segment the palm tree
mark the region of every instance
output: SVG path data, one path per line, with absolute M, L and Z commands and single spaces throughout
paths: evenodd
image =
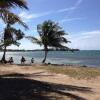
M 0 16 L 3 20 L 6 25 L 11 24 L 9 25 L 13 25 L 13 24 L 17 23 L 21 25 L 26 29 L 28 29 L 28 27 L 18 16 L 13 13 L 12 13 L 7 10 L 0 10 L 1 12 L 0 11 Z M 0 49 L 2 47 L 2 43 L 0 43 Z
M 1 45 L 4 49 L 4 53 L 2 59 L 3 62 L 7 61 L 5 59 L 6 50 L 7 46 L 9 46 L 13 44 L 18 46 L 19 44 L 17 41 L 23 38 L 24 34 L 20 29 L 18 30 L 12 27 L 10 27 L 16 23 L 18 23 L 22 25 L 26 28 L 28 28 L 26 24 L 20 20 L 20 18 L 12 13 L 8 13 L 8 15 L 6 12 L 3 18 L 6 25 L 6 28 L 4 29 L 3 38 L 1 41 L 1 44 L 3 45 Z M 6 16 L 8 17 L 5 17 Z
M 22 39 L 24 36 L 24 34 L 20 29 L 18 30 L 12 27 L 11 27 L 8 25 L 5 29 L 3 39 L 1 40 L 2 42 L 2 48 L 5 48 L 3 49 L 4 51 L 4 55 L 3 53 L 2 61 L 4 62 L 7 60 L 5 59 L 6 51 L 7 47 L 13 44 L 14 45 L 20 46 L 19 45 L 21 44 L 18 42 L 17 41 Z
M 10 24 L 12 23 L 13 24 L 11 20 L 12 20 L 16 22 L 17 22 L 22 25 L 27 29 L 28 28 L 26 24 L 22 22 L 18 16 L 13 13 L 12 14 L 9 10 L 9 8 L 13 7 L 18 6 L 21 8 L 23 8 L 28 9 L 27 4 L 24 0 L 0 0 L 0 18 L 2 18 L 5 24 L 11 23 Z M 0 49 L 2 46 L 3 45 L 0 45 Z M 9 23 L 8 21 L 9 18 Z M 2 44 L 1 42 L 0 44 Z M 9 16 L 9 17 L 8 18 L 8 16 Z
M 2 18 L 6 25 L 6 27 L 4 31 L 4 33 L 3 40 L 1 40 L 2 42 L 0 44 L 1 44 L 0 47 L 4 47 L 4 53 L 2 59 L 4 62 L 5 60 L 6 47 L 12 44 L 18 44 L 16 45 L 20 44 L 15 41 L 22 39 L 20 38 L 23 38 L 23 32 L 20 31 L 22 30 L 17 30 L 14 28 L 10 26 L 16 23 L 18 23 L 22 25 L 26 28 L 28 28 L 26 24 L 22 22 L 18 16 L 13 13 L 12 14 L 9 10 L 9 8 L 17 6 L 21 8 L 29 9 L 28 8 L 26 2 L 23 0 L 0 0 L 0 18 Z M 13 37 L 14 33 L 15 35 L 16 38 Z
M 27 4 L 25 0 L 0 0 L 0 9 L 3 9 L 17 6 L 21 8 L 23 8 L 28 9 Z
M 58 24 L 59 23 L 56 23 L 50 20 L 46 21 L 45 21 L 41 24 L 37 25 L 37 30 L 39 34 L 40 38 L 41 39 L 34 38 L 36 37 L 30 37 L 30 36 L 26 38 L 30 38 L 31 39 L 33 43 L 37 43 L 38 44 L 43 45 L 45 53 L 45 56 L 42 62 L 45 63 L 48 51 L 48 47 L 61 48 L 59 49 L 63 48 L 70 49 L 62 44 L 64 43 L 68 43 L 69 41 L 65 38 L 62 36 L 66 35 L 66 34 Z

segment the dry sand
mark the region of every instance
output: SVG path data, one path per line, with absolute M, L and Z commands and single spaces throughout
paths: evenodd
M 76 95 L 80 97 L 85 98 L 83 100 L 100 100 L 100 77 L 98 76 L 97 78 L 89 80 L 81 79 L 80 80 L 70 77 L 66 75 L 60 74 L 51 73 L 46 71 L 47 70 L 37 68 L 38 66 L 42 66 L 38 64 L 35 64 L 31 66 L 27 66 L 13 65 L 0 65 L 0 75 L 8 74 L 17 73 L 27 75 L 23 77 L 25 77 L 25 78 L 38 80 L 41 81 L 59 84 L 65 85 L 70 87 L 72 88 L 70 89 L 71 88 L 67 89 L 69 88 L 62 89 L 65 87 L 55 87 L 58 88 L 62 88 L 59 90 L 65 93 L 69 93 L 73 95 Z M 75 100 L 73 99 L 69 99 L 71 98 L 67 99 L 65 97 L 65 100 Z M 81 100 L 83 99 L 74 99 L 77 100 Z M 75 88 L 75 87 L 80 87 L 76 89 Z M 87 91 L 84 89 L 87 88 Z M 70 86 L 74 86 L 72 87 Z

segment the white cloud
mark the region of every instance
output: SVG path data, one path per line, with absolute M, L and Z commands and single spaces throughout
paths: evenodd
M 22 12 L 18 15 L 25 21 L 23 22 L 28 22 L 32 20 L 33 19 L 34 19 L 48 15 L 53 14 L 60 13 L 68 11 L 72 11 L 78 8 L 79 5 L 81 4 L 83 0 L 77 0 L 77 1 L 72 7 L 56 10 L 58 11 L 51 11 L 40 13 L 32 13 L 34 14 L 26 12 Z M 72 20 L 74 19 L 69 19 Z
M 38 16 L 34 14 L 33 16 L 33 14 L 29 14 L 25 12 L 22 12 L 18 15 L 21 17 L 27 19 L 31 19 L 36 17 Z
M 69 35 L 71 34 L 67 35 L 66 39 L 67 37 L 68 39 L 69 40 L 72 42 L 68 44 L 68 47 L 73 48 L 75 48 L 85 50 L 100 50 L 100 30 L 93 30 L 95 31 L 83 32 L 78 33 L 75 35 Z M 14 46 L 10 46 L 9 48 L 18 49 L 38 49 L 43 48 L 38 45 L 32 44 L 30 41 L 30 40 L 23 39 L 21 42 L 21 44 L 19 48 Z M 37 36 L 36 36 L 37 38 L 39 37 Z
M 58 10 L 57 12 L 59 13 L 69 11 L 76 9 L 76 7 L 69 7 L 71 8 L 66 8 Z
M 75 4 L 71 7 L 57 10 L 58 11 L 53 10 L 55 11 L 51 11 L 40 13 L 32 13 L 24 12 L 24 11 L 19 14 L 19 15 L 23 20 L 24 22 L 28 22 L 32 20 L 33 19 L 39 18 L 45 16 L 49 15 L 54 14 L 60 13 L 68 11 L 73 11 L 78 8 L 78 7 L 82 2 L 84 0 L 77 0 Z M 81 20 L 81 18 L 73 18 L 71 19 L 63 19 L 61 22 L 71 21 L 76 20 Z
M 25 39 L 23 39 L 20 41 L 21 45 L 19 47 L 14 45 L 9 46 L 8 49 L 19 49 L 20 50 L 21 49 L 28 50 L 41 49 L 44 47 L 40 46 L 42 47 L 38 46 L 40 45 L 34 44 L 29 40 L 24 38 Z
M 76 7 L 80 5 L 83 1 L 84 0 L 78 0 L 75 5 Z
M 78 7 L 82 2 L 84 0 L 77 0 L 77 1 L 74 5 L 74 6 L 67 8 L 61 9 L 57 11 L 59 13 L 68 11 L 72 11 L 78 8 Z
M 0 24 L 3 24 L 3 22 L 0 18 Z
M 6 27 L 5 26 L 4 22 L 0 19 L 0 28 Z
M 61 23 L 73 21 L 80 20 L 86 19 L 82 17 L 78 17 L 76 18 L 69 18 L 63 19 L 59 21 Z
M 68 45 L 72 48 L 85 49 L 87 50 L 92 49 L 96 50 L 96 49 L 100 50 L 100 42 L 99 44 L 100 40 L 100 30 L 94 30 L 96 31 L 85 32 L 79 33 L 75 35 L 69 35 L 69 37 L 67 36 L 72 43 Z
M 30 20 L 34 19 L 48 15 L 52 13 L 51 10 L 50 12 L 46 12 L 40 13 L 31 14 L 26 12 L 22 12 L 18 15 L 24 20 L 24 22 L 32 21 Z

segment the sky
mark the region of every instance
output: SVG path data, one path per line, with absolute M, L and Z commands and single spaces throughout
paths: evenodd
M 29 10 L 22 9 L 16 8 L 10 10 L 20 16 L 23 21 L 29 26 L 29 30 L 25 30 L 20 26 L 16 25 L 17 28 L 21 28 L 24 32 L 26 36 L 30 36 L 29 35 L 33 36 L 38 37 L 37 29 L 36 27 L 37 25 L 42 23 L 46 20 L 52 20 L 59 23 L 60 26 L 63 27 L 63 28 L 67 34 L 69 35 L 65 36 L 71 43 L 67 44 L 68 47 L 77 49 L 86 50 L 100 50 L 100 0 L 26 0 L 29 8 Z M 11 46 L 8 48 L 19 49 L 38 49 L 43 48 L 39 46 L 31 43 L 30 40 L 24 39 L 20 41 L 21 43 L 21 45 L 19 47 Z M 0 21 L 0 30 L 2 30 L 5 26 L 1 20 Z

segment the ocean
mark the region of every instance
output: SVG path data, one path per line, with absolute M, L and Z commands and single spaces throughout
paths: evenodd
M 100 67 L 100 50 L 82 50 L 80 51 L 71 52 L 63 51 L 49 51 L 47 57 L 46 63 L 58 64 L 73 65 L 83 66 L 84 65 L 94 67 Z M 13 57 L 15 65 L 16 64 L 20 64 L 20 60 L 22 56 L 24 56 L 26 60 L 26 63 L 29 64 L 30 64 L 31 58 L 33 57 L 35 61 L 35 63 L 41 63 L 44 57 L 44 51 L 35 51 L 31 52 L 7 52 L 6 57 L 7 61 L 9 58 L 9 57 Z M 3 52 L 0 52 L 0 59 L 2 56 Z

